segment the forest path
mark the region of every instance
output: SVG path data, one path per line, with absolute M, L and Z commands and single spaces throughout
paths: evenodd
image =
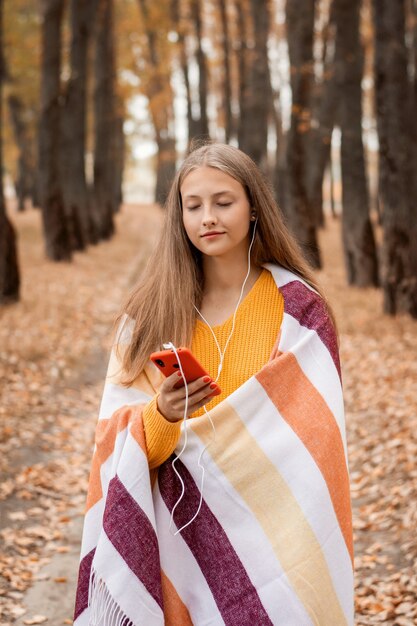
M 117 218 L 118 235 L 110 241 L 77 255 L 72 265 L 49 263 L 43 257 L 38 213 L 16 216 L 23 273 L 23 297 L 21 303 L 0 313 L 0 390 L 3 394 L 0 451 L 2 515 L 1 532 L 5 547 L 0 557 L 4 578 L 0 578 L 0 624 L 71 624 L 79 557 L 82 521 L 94 433 L 108 355 L 110 325 L 120 302 L 137 276 L 158 231 L 162 212 L 128 205 Z M 325 269 L 317 274 L 336 313 L 340 335 L 354 519 L 356 580 L 356 626 L 375 624 L 411 626 L 417 622 L 417 541 L 414 530 L 417 526 L 417 368 L 415 353 L 417 323 L 406 317 L 391 318 L 382 314 L 382 291 L 375 289 L 346 288 L 339 221 L 329 219 L 327 229 L 319 234 Z
M 128 205 L 116 217 L 116 235 L 111 240 L 89 248 L 86 254 L 77 253 L 72 263 L 56 264 L 44 259 L 40 213 L 34 210 L 11 216 L 17 231 L 22 277 L 22 302 L 0 311 L 0 497 L 1 503 L 0 534 L 2 546 L 0 556 L 0 624 L 48 623 L 54 626 L 72 623 L 85 501 L 98 410 L 108 361 L 112 323 L 122 301 L 141 271 L 160 228 L 162 211 L 151 206 Z
M 319 272 L 319 278 L 334 309 L 339 329 L 352 497 L 356 580 L 356 625 L 381 624 L 388 626 L 412 626 L 417 624 L 417 469 L 417 361 L 416 357 L 417 335 L 417 321 L 405 316 L 390 317 L 382 313 L 383 291 L 374 288 L 362 289 L 346 286 L 342 252 L 342 242 L 338 221 L 329 220 L 329 228 L 320 234 L 320 246 L 323 253 L 324 271 Z M 376 228 L 377 239 L 381 239 L 381 230 Z

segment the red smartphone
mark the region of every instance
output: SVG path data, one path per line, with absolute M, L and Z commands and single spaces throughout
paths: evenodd
M 206 376 L 210 376 L 188 348 L 178 348 L 177 351 L 187 383 L 192 382 L 198 378 Z M 179 370 L 179 363 L 173 349 L 169 349 L 161 351 L 155 352 L 150 355 L 151 360 L 166 377 Z M 220 394 L 221 390 L 217 384 L 216 389 L 207 397 L 212 397 Z M 174 386 L 177 388 L 184 385 L 183 378 Z

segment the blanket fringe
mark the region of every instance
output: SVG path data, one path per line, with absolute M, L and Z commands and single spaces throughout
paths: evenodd
M 92 566 L 90 573 L 88 596 L 88 607 L 90 611 L 89 616 L 88 626 L 135 626 L 133 622 L 126 615 L 116 601 L 112 597 L 104 581 Z

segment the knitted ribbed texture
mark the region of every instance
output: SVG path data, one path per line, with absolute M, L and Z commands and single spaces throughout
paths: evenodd
M 262 368 L 268 361 L 276 341 L 283 317 L 284 300 L 277 288 L 271 273 L 264 268 L 250 291 L 243 300 L 237 312 L 234 332 L 226 351 L 221 374 L 218 383 L 222 391 L 221 395 L 215 396 L 206 406 L 208 411 L 228 396 Z M 167 459 L 175 448 L 180 432 L 180 422 L 170 423 L 157 411 L 156 398 L 148 404 L 143 413 L 144 426 L 150 467 L 157 467 Z M 197 320 L 194 330 L 191 348 L 192 352 L 212 377 L 216 378 L 220 357 L 211 331 L 204 322 Z M 214 332 L 223 351 L 232 328 L 233 314 L 224 323 L 213 327 Z M 189 417 L 195 417 L 204 414 L 203 407 Z
M 234 332 L 226 351 L 220 376 L 218 382 L 222 392 L 219 396 L 215 396 L 206 406 L 208 411 L 228 396 L 259 370 L 268 361 L 278 335 L 282 320 L 284 304 L 283 297 L 277 289 L 271 274 L 268 270 L 264 269 L 248 294 L 243 300 L 237 312 Z M 193 353 L 212 377 L 216 379 L 219 362 L 219 353 L 210 329 L 204 322 L 197 320 L 193 336 L 191 349 Z M 223 324 L 212 327 L 220 346 L 222 352 L 232 329 L 233 314 Z M 191 416 L 194 417 L 205 413 L 202 407 Z

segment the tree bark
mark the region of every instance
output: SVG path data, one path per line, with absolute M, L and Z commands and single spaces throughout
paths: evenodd
M 276 140 L 275 165 L 272 177 L 275 194 L 276 198 L 281 209 L 285 216 L 288 217 L 287 178 L 286 151 L 287 153 L 287 138 L 284 132 L 279 99 L 279 93 L 271 95 L 271 100 L 272 116 L 274 124 Z
M 33 149 L 33 145 L 29 138 L 24 118 L 25 114 L 23 102 L 20 97 L 13 93 L 8 96 L 7 101 L 16 144 L 18 148 L 17 177 L 15 182 L 15 186 L 18 204 L 18 211 L 23 211 L 25 208 L 25 200 L 28 198 L 33 199 L 35 194 L 35 173 Z
M 95 79 L 94 102 L 94 196 L 95 214 L 99 219 L 97 226 L 101 239 L 108 239 L 114 234 L 114 164 L 115 130 L 115 73 L 113 19 L 113 0 L 99 0 L 95 39 L 95 48 L 94 69 Z
M 369 197 L 365 169 L 365 162 L 362 135 L 362 95 L 363 57 L 359 36 L 359 24 L 361 0 L 335 0 L 335 17 L 337 28 L 337 38 L 343 63 L 342 78 L 339 82 L 340 86 L 340 122 L 342 138 L 341 143 L 342 193 L 343 210 L 342 215 L 342 236 L 344 247 L 344 254 L 348 283 L 362 287 L 379 284 L 375 241 L 369 214 Z
M 379 188 L 382 207 L 383 243 L 383 275 L 384 311 L 393 315 L 399 312 L 406 312 L 417 319 L 417 252 L 415 243 L 417 239 L 417 212 L 416 151 L 413 141 L 413 134 L 410 130 L 414 122 L 415 112 L 412 108 L 414 99 L 412 93 L 414 88 L 408 77 L 407 68 L 407 49 L 405 43 L 405 9 L 404 0 L 398 0 L 394 3 L 389 0 L 373 0 L 375 31 L 375 79 L 377 122 L 380 149 L 379 168 Z
M 62 135 L 62 156 L 61 163 L 63 178 L 64 201 L 74 219 L 75 249 L 83 250 L 89 243 L 97 243 L 99 237 L 94 226 L 85 173 L 87 99 L 87 63 L 89 44 L 92 28 L 92 24 L 97 7 L 97 0 L 71 0 L 70 5 L 71 40 L 70 61 L 71 73 L 67 85 L 61 125 Z
M 248 47 L 249 31 L 249 17 L 246 0 L 235 0 L 235 7 L 237 15 L 238 44 L 237 51 L 238 57 L 237 61 L 238 65 L 238 89 L 239 113 L 237 133 L 238 137 L 238 144 L 241 148 L 245 140 L 245 135 L 249 118 L 249 111 L 247 108 L 248 74 L 250 52 Z
M 330 151 L 330 157 L 328 165 L 329 183 L 329 188 L 330 208 L 332 217 L 335 218 L 337 217 L 335 201 L 335 183 L 333 169 L 332 156 Z
M 60 157 L 60 85 L 61 27 L 64 4 L 64 0 L 42 0 L 41 4 L 42 16 L 42 49 L 41 72 L 41 101 L 39 127 L 39 199 L 41 204 L 46 250 L 46 254 L 51 260 L 60 261 L 71 259 L 72 241 L 71 224 L 67 222 L 64 206 L 59 163 Z
M 242 123 L 238 147 L 248 154 L 266 174 L 268 168 L 267 157 L 268 122 L 270 112 L 271 86 L 267 47 L 269 32 L 269 13 L 267 0 L 250 0 L 250 13 L 253 26 L 254 47 L 248 56 L 248 76 L 247 87 L 244 92 L 241 103 Z
M 306 258 L 314 268 L 321 268 L 321 263 L 320 253 L 317 238 L 315 213 L 309 199 L 307 188 L 308 144 L 310 138 L 311 106 L 311 96 L 313 73 L 313 41 L 315 0 L 287 0 L 286 13 L 288 46 L 289 50 L 292 97 L 291 126 L 288 135 L 287 164 L 288 169 L 289 209 L 289 218 L 291 227 L 304 252 Z
M 195 28 L 197 48 L 196 53 L 196 57 L 199 73 L 199 95 L 200 115 L 197 126 L 197 135 L 201 137 L 209 137 L 209 130 L 207 110 L 208 86 L 208 78 L 207 59 L 202 47 L 202 4 L 201 0 L 191 0 L 191 13 Z
M 191 86 L 189 72 L 189 63 L 186 42 L 186 36 L 182 21 L 180 0 L 172 0 L 171 5 L 171 11 L 172 21 L 178 36 L 179 61 L 183 76 L 186 95 L 187 111 L 188 146 L 187 153 L 190 149 L 192 140 L 198 133 L 199 124 L 198 120 L 194 119 L 192 105 L 192 99 Z
M 417 103 L 417 0 L 412 0 L 412 20 L 414 25 L 413 32 L 413 47 L 414 69 L 415 69 L 414 74 L 414 97 L 416 105 Z
M 335 50 L 332 58 L 328 59 L 329 40 L 333 39 L 333 50 L 337 45 L 334 13 L 336 0 L 331 5 L 328 25 L 324 31 L 326 53 L 323 54 L 323 68 L 324 74 L 322 83 L 318 89 L 317 106 L 314 115 L 317 119 L 317 126 L 311 129 L 311 140 L 309 146 L 309 166 L 307 170 L 307 187 L 309 200 L 311 204 L 316 224 L 321 227 L 326 223 L 323 208 L 323 181 L 326 168 L 331 159 L 331 149 L 332 133 L 335 125 L 338 107 L 340 100 L 338 93 L 337 75 L 337 55 Z
M 3 85 L 5 68 L 4 61 L 3 36 L 3 0 L 0 0 L 0 305 L 7 304 L 19 300 L 20 279 L 17 255 L 16 237 L 14 229 L 10 221 L 7 216 L 5 202 L 3 186 L 3 126 L 2 121 Z
M 125 162 L 125 139 L 123 125 L 124 127 L 124 117 L 122 113 L 122 105 L 120 102 L 119 106 L 120 110 L 116 116 L 115 148 L 115 152 L 114 169 L 115 173 L 114 180 L 115 187 L 114 188 L 114 210 L 118 212 L 123 201 L 123 191 L 122 187 L 124 166 Z
M 20 274 L 17 253 L 16 233 L 14 228 L 6 213 L 3 185 L 1 183 L 0 198 L 0 305 L 5 305 L 19 300 L 20 284 Z
M 158 24 L 151 20 L 149 0 L 138 0 L 141 12 L 148 43 L 149 56 L 148 61 L 149 69 L 145 87 L 149 102 L 149 106 L 155 132 L 155 137 L 158 149 L 157 158 L 157 168 L 155 198 L 157 203 L 164 205 L 171 182 L 175 174 L 176 156 L 176 147 L 174 121 L 173 96 L 170 80 L 170 59 L 162 54 L 162 43 L 159 38 L 164 37 L 166 41 L 166 32 L 160 29 Z
M 223 69 L 224 73 L 223 84 L 224 85 L 223 92 L 223 105 L 225 124 L 225 142 L 229 143 L 233 130 L 233 123 L 231 103 L 232 99 L 231 80 L 230 55 L 229 34 L 227 10 L 226 0 L 219 0 L 219 4 L 221 20 L 222 45 L 223 55 Z

